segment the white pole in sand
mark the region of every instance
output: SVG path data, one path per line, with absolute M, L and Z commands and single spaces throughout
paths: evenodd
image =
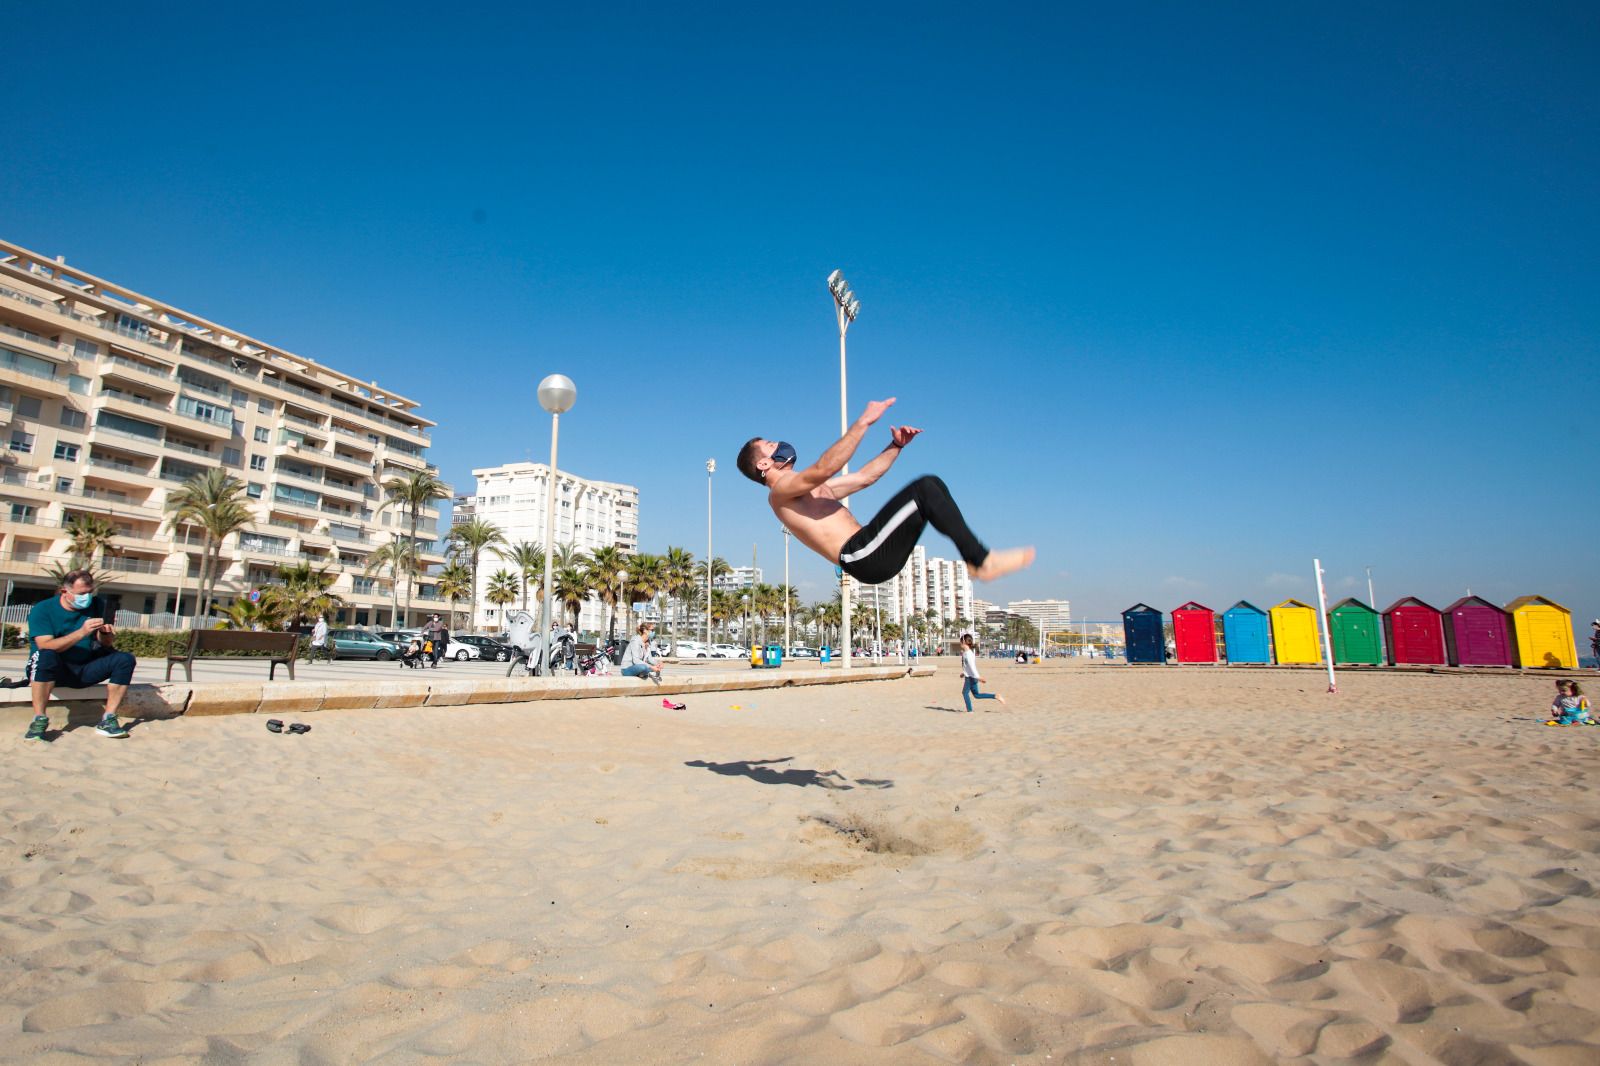
M 1318 622 L 1321 632 L 1329 682 L 1328 693 L 1336 693 L 1336 683 L 1330 631 L 1326 621 L 1327 609 L 1323 578 L 1324 573 L 1319 559 L 1314 559 L 1314 565 L 1319 605 Z

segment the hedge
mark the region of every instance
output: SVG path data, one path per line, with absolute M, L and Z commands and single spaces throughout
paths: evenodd
M 119 628 L 116 635 L 116 649 L 133 653 L 137 658 L 162 659 L 171 654 L 182 654 L 187 648 L 190 630 L 144 630 Z M 273 653 L 262 651 L 224 651 L 206 653 L 209 655 L 235 657 L 266 657 Z

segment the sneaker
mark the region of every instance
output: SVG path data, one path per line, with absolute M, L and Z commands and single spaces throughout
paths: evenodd
M 32 720 L 25 734 L 25 740 L 45 741 L 48 725 L 48 716 L 36 716 Z
M 107 714 L 96 727 L 95 732 L 99 735 L 110 738 L 125 738 L 130 735 L 119 723 L 115 715 Z

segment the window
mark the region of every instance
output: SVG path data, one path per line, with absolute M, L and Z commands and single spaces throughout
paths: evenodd
M 264 471 L 266 468 L 266 461 L 265 457 L 257 455 L 250 456 L 250 469 L 254 471 Z
M 81 395 L 89 395 L 89 379 L 78 375 L 69 375 L 68 382 L 69 391 Z
M 59 424 L 64 427 L 82 429 L 86 424 L 86 417 L 85 413 L 63 406 L 59 418 Z
M 180 395 L 177 404 L 177 413 L 223 426 L 231 426 L 233 421 L 232 411 L 212 402 L 204 401 L 185 395 Z
M 225 465 L 238 466 L 242 460 L 242 454 L 240 450 L 236 448 L 224 447 L 222 454 L 222 461 Z
M 247 494 L 250 499 L 261 499 L 264 493 L 265 484 L 252 482 L 247 484 Z
M 38 418 L 42 410 L 42 402 L 39 397 L 25 395 L 17 398 L 15 405 L 16 413 L 22 417 L 31 418 Z
M 54 459 L 72 462 L 76 462 L 78 458 L 80 449 L 78 445 L 63 442 L 59 442 L 55 445 L 54 454 Z
M 259 413 L 264 413 L 269 414 L 273 412 L 275 406 L 273 400 L 266 398 L 258 398 L 256 408 Z
M 93 360 L 98 357 L 98 345 L 91 341 L 81 338 L 76 338 L 74 342 L 74 353 L 77 358 Z
M 14 430 L 10 437 L 9 447 L 11 451 L 22 453 L 32 453 L 34 444 L 34 435 L 18 430 Z
M 264 427 L 256 427 L 253 432 L 253 439 L 257 442 L 267 443 L 270 435 L 268 429 Z
M 36 509 L 34 505 L 13 502 L 10 506 L 10 520 L 15 523 L 32 524 L 36 521 Z
M 0 365 L 34 377 L 52 380 L 56 377 L 56 365 L 48 361 L 7 348 L 0 347 Z
M 237 407 L 245 407 L 248 402 L 248 397 L 247 393 L 241 390 L 233 389 L 231 393 L 231 405 Z
M 56 491 L 63 493 L 71 493 L 73 490 L 73 480 L 69 478 L 58 477 L 56 481 Z

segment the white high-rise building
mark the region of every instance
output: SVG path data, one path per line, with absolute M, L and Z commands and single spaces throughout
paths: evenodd
M 713 588 L 728 591 L 745 590 L 763 582 L 763 572 L 760 567 L 742 566 L 732 568 L 730 572 L 718 576 L 713 583 Z
M 1052 631 L 1064 630 L 1070 627 L 1071 623 L 1070 601 L 1057 599 L 1036 600 L 1029 599 L 1009 602 L 1006 607 L 1007 612 L 1027 619 L 1036 625 Z
M 896 596 L 903 616 L 915 612 L 934 611 L 947 622 L 957 623 L 974 620 L 971 578 L 963 562 L 927 556 L 925 549 L 919 545 L 913 551 L 905 566 L 895 580 Z
M 570 545 L 576 552 L 586 554 L 605 546 L 615 546 L 628 556 L 637 552 L 639 521 L 639 494 L 636 486 L 581 478 L 562 469 L 557 476 L 557 501 L 554 542 L 558 548 Z M 522 541 L 544 545 L 550 476 L 549 464 L 522 462 L 472 470 L 476 481 L 475 495 L 457 500 L 452 521 L 457 524 L 473 516 L 492 523 L 500 529 L 508 548 Z M 504 627 L 503 611 L 486 601 L 485 594 L 494 571 L 511 568 L 489 549 L 480 558 L 478 569 L 478 614 L 473 627 L 493 631 Z M 580 611 L 579 629 L 598 632 L 606 615 L 598 597 L 593 594 Z M 538 594 L 530 588 L 529 606 L 532 610 Z M 542 574 L 534 581 L 534 589 L 541 587 Z M 506 609 L 521 609 L 520 600 Z

